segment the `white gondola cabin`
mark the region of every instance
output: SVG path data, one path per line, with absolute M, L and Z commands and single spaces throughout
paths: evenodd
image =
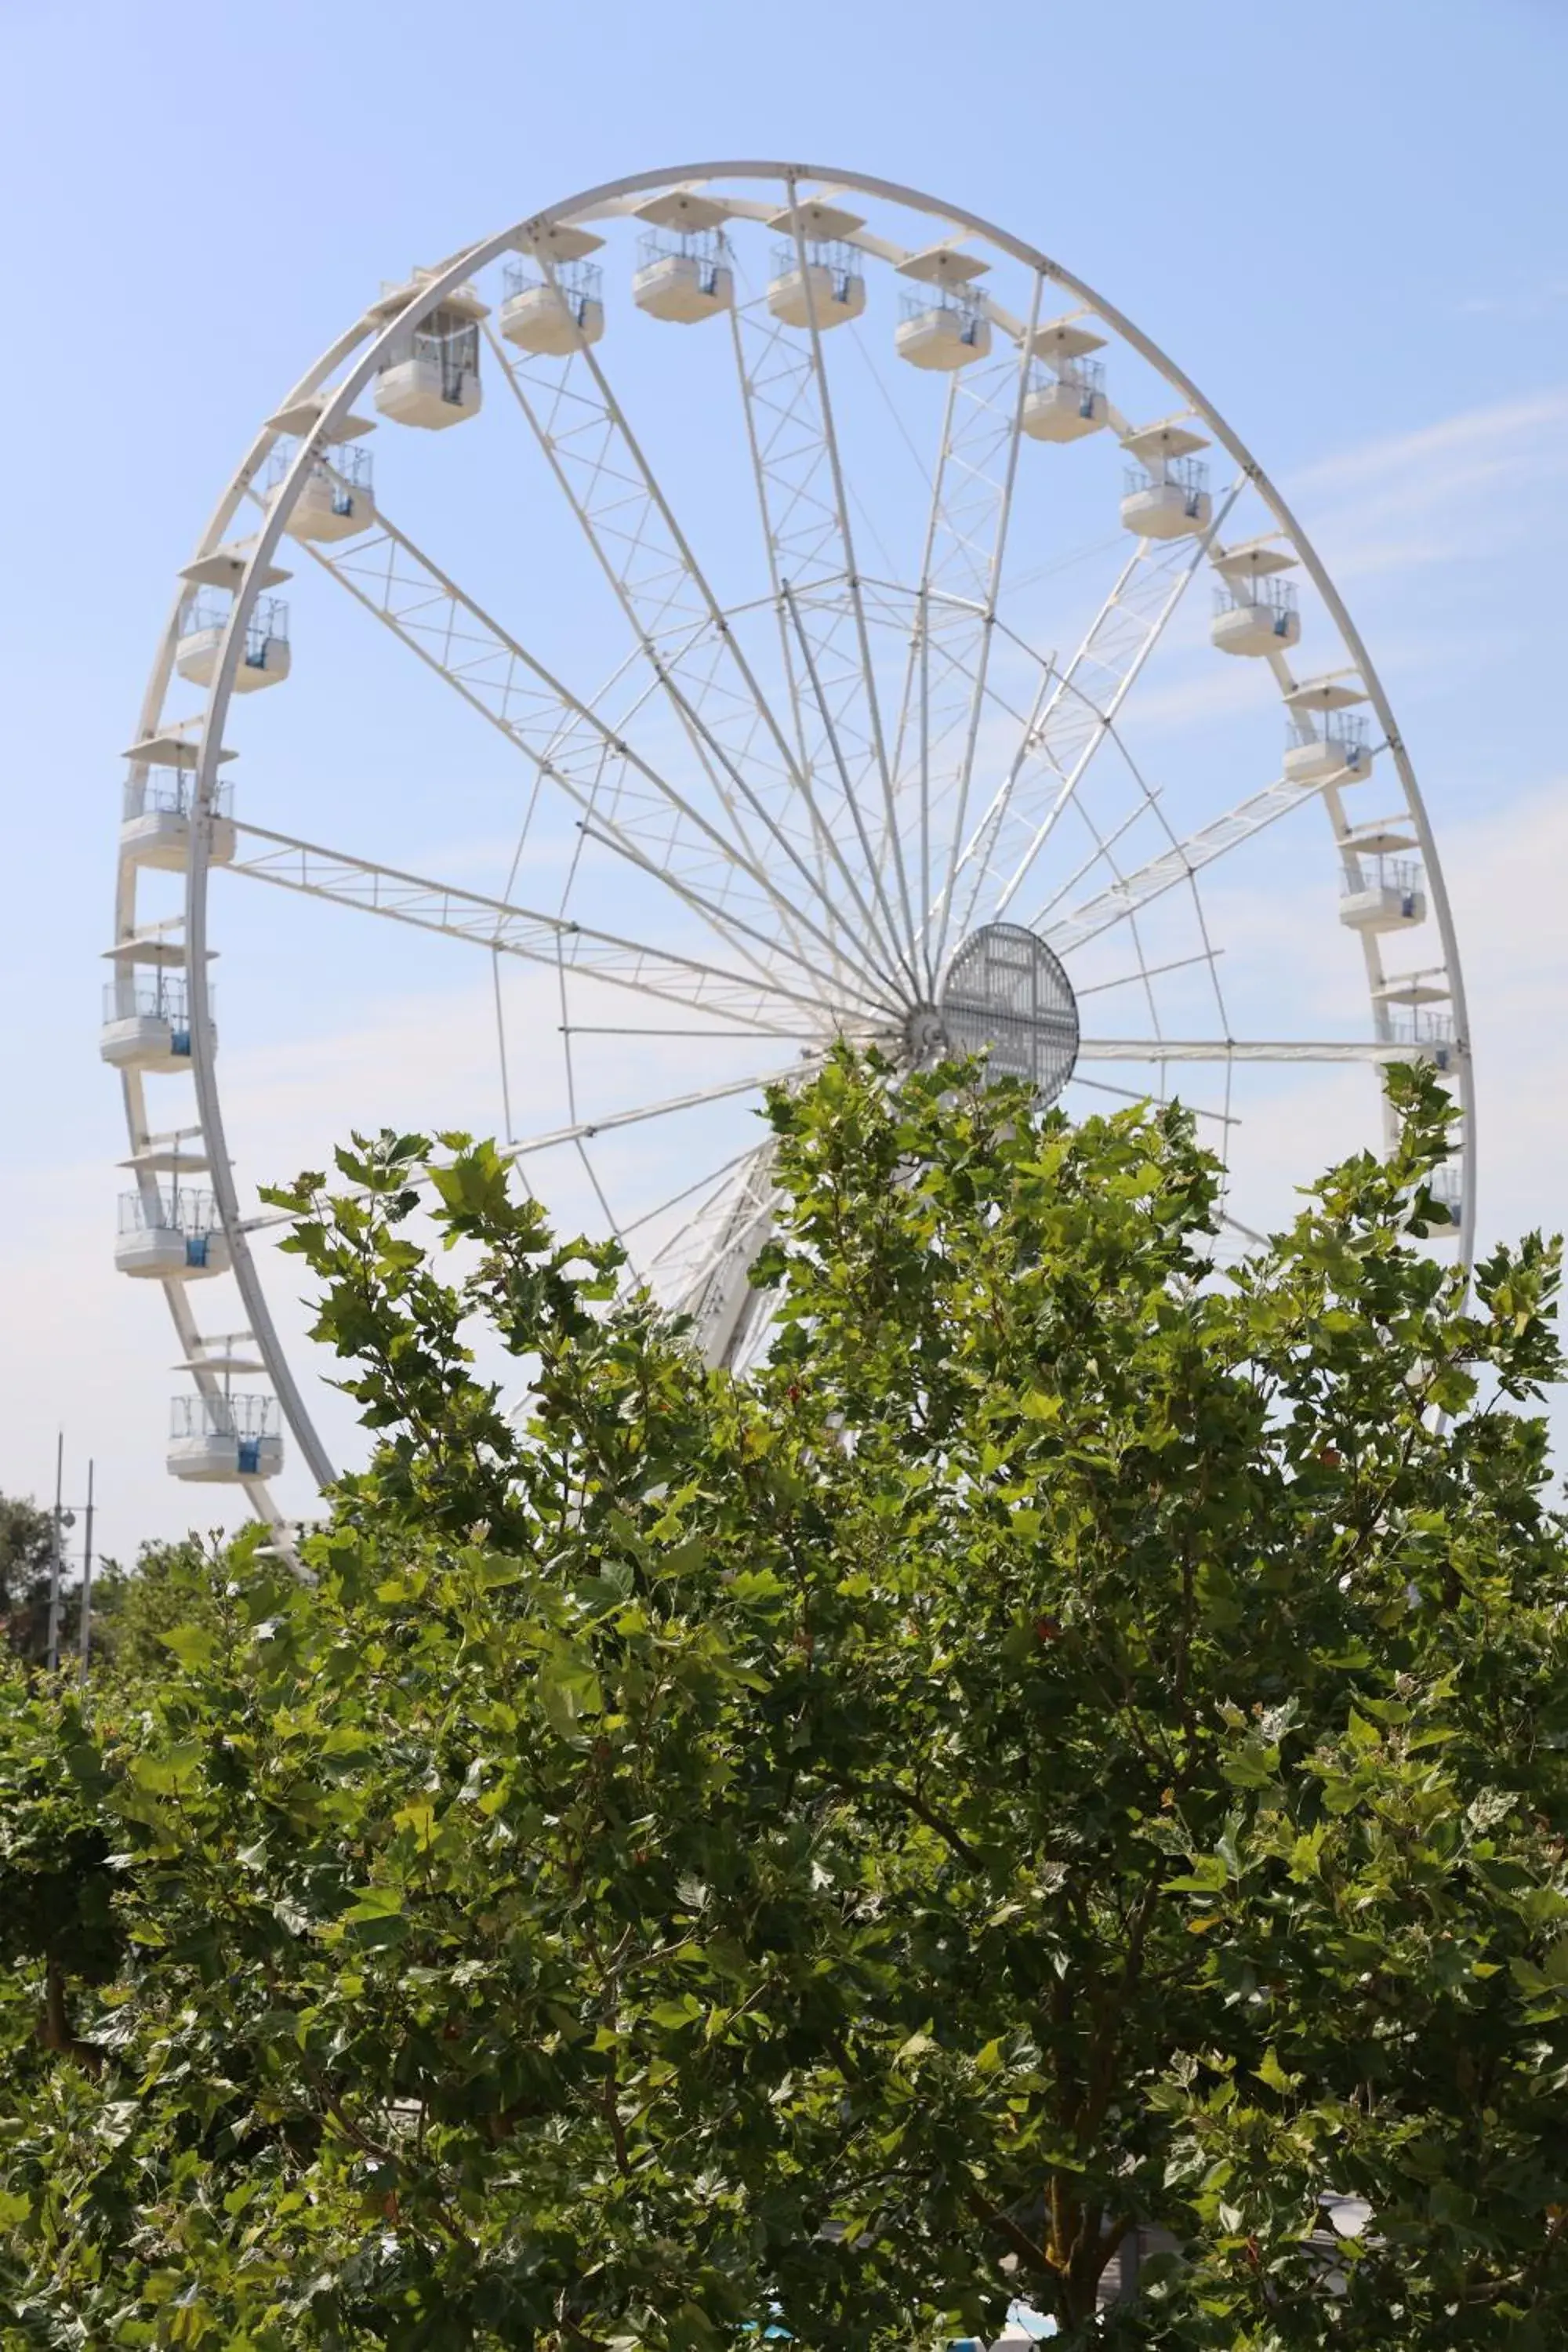
M 1389 1017 L 1386 1025 L 1391 1041 L 1415 1049 L 1422 1057 L 1430 1060 L 1440 1072 L 1449 1069 L 1457 1039 L 1452 1013 L 1423 1010 Z
M 984 357 L 991 348 L 992 331 L 984 297 L 973 282 L 989 268 L 984 260 L 955 247 L 941 246 L 915 254 L 898 266 L 899 273 L 931 289 L 930 295 L 906 294 L 894 340 L 897 355 L 922 370 L 952 373 Z
M 121 1196 L 114 1260 L 117 1270 L 135 1277 L 185 1281 L 216 1276 L 227 1271 L 231 1259 L 213 1194 L 175 1184 L 166 1187 L 151 1184 Z
M 1289 719 L 1289 738 L 1283 763 L 1286 780 L 1302 785 L 1344 784 L 1365 781 L 1371 774 L 1373 755 L 1367 740 L 1366 723 L 1354 708 L 1367 700 L 1366 691 L 1356 674 L 1345 672 L 1306 682 L 1291 689 L 1284 698 Z
M 189 860 L 198 743 L 166 735 L 132 748 L 126 756 L 133 762 L 123 789 L 120 843 L 121 854 L 135 865 L 170 871 L 184 871 Z M 215 791 L 209 823 L 207 851 L 209 864 L 226 865 L 234 859 L 236 844 L 231 787 L 220 782 Z M 224 763 L 236 755 L 225 750 L 217 757 Z
M 1210 444 L 1182 415 L 1134 431 L 1124 436 L 1123 446 L 1137 463 L 1126 472 L 1121 514 L 1123 526 L 1142 539 L 1165 541 L 1204 534 L 1213 517 L 1205 467 L 1194 455 Z
M 708 196 L 679 191 L 668 191 L 637 208 L 637 217 L 648 224 L 638 243 L 638 266 L 633 279 L 634 303 L 650 316 L 671 323 L 696 324 L 732 309 L 734 289 L 732 260 L 722 226 L 728 215 L 727 207 Z
M 1426 920 L 1426 908 L 1423 869 L 1418 860 L 1397 856 L 1352 854 L 1347 860 L 1342 877 L 1340 920 L 1348 927 L 1363 932 L 1383 933 L 1412 928 Z
M 1215 647 L 1230 655 L 1256 657 L 1284 652 L 1300 642 L 1300 624 L 1294 586 L 1280 576 L 1295 567 L 1296 557 L 1273 534 L 1213 552 L 1212 559 L 1223 584 L 1215 590 L 1210 635 Z
M 808 331 L 814 324 L 819 334 L 860 317 L 866 308 L 866 285 L 863 273 L 854 267 L 850 250 L 816 243 L 807 247 L 808 259 L 802 265 L 794 245 L 781 244 L 774 248 L 767 297 L 769 310 L 784 324 Z
M 504 276 L 507 292 L 500 312 L 500 336 L 521 350 L 539 356 L 565 357 L 601 340 L 605 325 L 601 268 L 584 261 L 562 262 L 548 279 L 522 263 L 507 264 Z
M 1286 780 L 1302 786 L 1365 782 L 1372 772 L 1373 757 L 1364 719 L 1352 716 L 1333 716 L 1323 721 L 1320 729 L 1305 719 L 1292 721 L 1283 761 Z
M 1163 541 L 1201 535 L 1208 527 L 1213 513 L 1205 467 L 1190 459 L 1173 462 L 1157 477 L 1140 467 L 1125 469 L 1121 515 L 1123 526 L 1140 538 Z
M 479 327 L 489 310 L 470 286 L 456 288 L 416 326 L 399 332 L 388 348 L 376 380 L 374 401 L 379 413 L 394 422 L 426 430 L 445 430 L 478 414 L 482 398 L 479 371 Z M 385 289 L 369 314 L 382 323 L 405 308 L 435 273 L 418 270 L 405 284 Z
M 234 677 L 234 691 L 249 692 L 283 682 L 290 668 L 288 604 L 269 596 L 258 597 L 247 622 L 243 645 Z M 180 615 L 174 661 L 179 675 L 195 685 L 210 686 L 216 675 L 233 604 L 209 590 L 195 590 L 186 598 Z
M 859 255 L 846 240 L 865 226 L 862 216 L 818 201 L 807 201 L 773 215 L 766 223 L 781 238 L 773 247 L 767 299 L 770 312 L 786 325 L 820 333 L 863 315 L 866 303 L 866 284 Z
M 225 1394 L 218 1397 L 180 1395 L 173 1400 L 166 1465 L 171 1474 L 183 1480 L 205 1483 L 229 1483 L 275 1477 L 282 1469 L 283 1447 L 277 1400 L 262 1394 Z M 216 1368 L 210 1359 L 205 1369 Z
M 177 1074 L 190 1069 L 192 1034 L 184 942 L 157 934 L 132 934 L 106 952 L 116 967 L 115 978 L 105 984 L 100 1048 L 101 1058 L 112 1066 L 152 1074 Z M 209 1018 L 210 1050 L 216 1051 L 216 1032 Z
M 930 303 L 913 296 L 905 296 L 902 304 L 903 314 L 895 333 L 896 354 L 922 370 L 953 372 L 986 356 L 991 345 L 991 329 L 988 320 L 977 308 L 952 297 Z
M 1020 420 L 1023 431 L 1036 440 L 1054 444 L 1068 444 L 1101 429 L 1107 422 L 1108 413 L 1103 368 L 1091 361 L 1066 363 L 1056 378 L 1036 376 L 1025 394 Z
M 1436 1212 L 1429 1229 L 1428 1239 L 1437 1242 L 1458 1240 L 1462 1224 L 1464 1205 L 1462 1167 L 1458 1161 L 1442 1162 L 1431 1171 L 1426 1182 Z
M 363 534 L 376 521 L 371 454 L 361 446 L 341 447 L 311 461 L 285 527 L 290 536 L 301 541 L 334 542 Z M 298 453 L 287 441 L 275 446 L 269 460 L 268 480 L 268 502 L 275 500 Z
M 1210 640 L 1216 649 L 1234 656 L 1254 657 L 1286 652 L 1300 641 L 1300 623 L 1294 584 L 1275 579 L 1215 587 Z
M 1089 355 L 1104 347 L 1105 339 L 1081 323 L 1082 314 L 1071 314 L 1037 328 L 1030 343 L 1031 355 L 1046 362 L 1054 373 L 1049 377 L 1035 370 L 1022 406 L 1022 430 L 1037 440 L 1058 445 L 1073 442 L 1104 427 L 1109 416 L 1103 366 Z
M 444 430 L 476 415 L 481 405 L 478 329 L 466 323 L 448 330 L 422 329 L 410 335 L 407 348 L 386 363 L 378 376 L 374 398 L 377 409 L 393 422 L 426 430 Z

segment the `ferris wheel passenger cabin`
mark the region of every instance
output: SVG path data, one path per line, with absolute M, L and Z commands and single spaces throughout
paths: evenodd
M 1194 453 L 1210 446 L 1206 436 L 1194 431 L 1183 416 L 1174 416 L 1125 435 L 1122 446 L 1138 463 L 1127 469 L 1120 515 L 1124 527 L 1144 540 L 1168 540 L 1201 536 L 1208 528 L 1213 515 L 1205 466 L 1197 461 Z
M 1415 927 L 1426 919 L 1425 877 L 1420 860 L 1410 854 L 1417 845 L 1414 835 L 1404 830 L 1368 828 L 1347 837 L 1341 886 L 1340 919 L 1345 926 L 1363 932 L 1385 933 Z M 1446 1066 L 1446 1049 L 1452 1042 L 1452 1021 L 1437 1024 L 1416 1015 L 1411 1022 L 1407 1042 L 1429 1045 L 1434 1058 Z
M 1369 698 L 1358 676 L 1344 671 L 1290 688 L 1284 698 L 1289 718 L 1283 771 L 1287 782 L 1301 785 L 1348 784 L 1365 781 L 1371 775 L 1373 754 L 1368 742 L 1366 722 L 1355 710 Z
M 633 299 L 650 317 L 675 323 L 698 323 L 733 308 L 733 268 L 722 225 L 729 216 L 727 207 L 712 199 L 674 190 L 637 207 L 636 216 L 648 225 L 638 241 L 638 266 L 633 278 Z
M 1234 656 L 1258 657 L 1288 651 L 1300 640 L 1300 623 L 1295 587 L 1279 575 L 1295 567 L 1296 558 L 1280 546 L 1275 534 L 1214 551 L 1212 560 L 1223 583 L 1215 588 L 1210 635 L 1215 648 Z
M 121 1195 L 114 1261 L 117 1270 L 131 1276 L 184 1281 L 207 1277 L 227 1272 L 231 1261 L 214 1194 L 175 1184 L 165 1188 L 154 1184 Z
M 896 354 L 918 368 L 952 373 L 986 356 L 991 347 L 992 331 L 983 295 L 973 284 L 990 266 L 978 257 L 950 246 L 938 246 L 915 254 L 897 266 L 899 274 L 931 287 L 931 295 L 906 294 L 903 300 L 903 314 L 895 334 Z
M 233 682 L 236 692 L 250 692 L 282 682 L 289 673 L 289 605 L 277 598 L 263 596 L 257 600 L 246 623 L 244 642 Z M 194 684 L 210 687 L 217 668 L 232 606 L 211 590 L 197 588 L 188 595 L 181 613 L 174 663 L 179 675 Z
M 786 325 L 820 333 L 862 316 L 866 306 L 866 283 L 859 255 L 845 241 L 864 225 L 864 217 L 820 202 L 810 202 L 773 215 L 766 225 L 782 238 L 773 247 L 767 299 L 770 312 Z
M 132 767 L 124 785 L 120 835 L 121 854 L 134 865 L 167 871 L 184 871 L 188 865 L 199 739 L 172 729 L 130 748 L 125 755 Z M 210 865 L 228 865 L 234 858 L 236 845 L 231 787 L 221 782 L 215 792 L 209 821 L 207 855 Z M 226 749 L 217 753 L 219 762 L 230 762 L 236 754 Z
M 350 446 L 312 460 L 284 528 L 300 541 L 336 542 L 363 534 L 376 520 L 370 452 Z M 275 446 L 268 466 L 268 503 L 276 499 L 298 453 L 287 441 Z
M 204 1483 L 231 1483 L 278 1476 L 282 1467 L 283 1449 L 277 1400 L 260 1393 L 231 1394 L 227 1383 L 232 1370 L 260 1370 L 260 1363 L 249 1359 L 208 1356 L 201 1359 L 200 1369 L 225 1373 L 224 1391 L 220 1396 L 183 1395 L 173 1398 L 166 1465 L 171 1474 L 183 1480 Z
M 1452 1014 L 1435 1015 L 1431 1008 L 1452 1003 L 1451 984 L 1445 968 L 1436 967 L 1391 975 L 1375 986 L 1373 992 L 1374 1009 L 1380 1024 L 1392 1035 L 1397 1035 L 1401 1020 L 1441 1020 L 1447 1036 L 1453 1037 Z M 1363 841 L 1381 827 L 1360 828 L 1344 837 L 1344 844 Z M 1388 829 L 1398 827 L 1399 820 L 1392 820 Z M 1414 835 L 1410 835 L 1406 845 L 1414 847 Z
M 100 1056 L 113 1067 L 150 1074 L 174 1074 L 189 1071 L 191 1052 L 191 1025 L 184 942 L 158 930 L 131 934 L 105 953 L 115 967 L 115 977 L 105 984 Z M 209 1020 L 210 1051 L 216 1051 L 216 1030 Z
M 479 413 L 482 396 L 479 371 L 479 328 L 489 310 L 470 286 L 454 289 L 417 325 L 395 336 L 381 365 L 374 396 L 377 410 L 393 422 L 428 430 L 444 430 Z M 434 273 L 416 270 L 410 281 L 386 289 L 370 311 L 371 318 L 383 324 L 406 305 Z
M 507 291 L 500 314 L 500 334 L 519 348 L 539 356 L 564 357 L 602 339 L 605 324 L 601 268 L 583 259 L 563 263 L 549 279 L 541 278 L 522 263 L 507 264 L 503 277 Z M 584 240 L 595 246 L 603 240 Z
M 1105 347 L 1105 339 L 1080 324 L 1081 314 L 1074 313 L 1038 327 L 1031 341 L 1031 353 L 1054 371 L 1050 376 L 1037 375 L 1025 395 L 1020 419 L 1022 430 L 1037 440 L 1066 445 L 1103 428 L 1109 419 L 1103 365 L 1088 355 Z
M 1430 1172 L 1426 1186 L 1436 1207 L 1447 1222 L 1433 1226 L 1429 1237 L 1435 1241 L 1458 1239 L 1463 1221 L 1464 1194 L 1462 1167 L 1457 1160 L 1441 1163 Z

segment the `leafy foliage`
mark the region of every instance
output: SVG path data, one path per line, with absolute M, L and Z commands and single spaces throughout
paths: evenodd
M 0 1496 L 0 1634 L 15 1654 L 40 1663 L 47 1657 L 49 1581 L 54 1540 L 52 1515 L 28 1499 Z
M 255 1524 L 228 1539 L 216 1532 L 204 1539 L 194 1534 L 177 1542 L 143 1542 L 131 1569 L 110 1560 L 94 1578 L 92 1588 L 92 1674 L 100 1682 L 105 1675 L 157 1679 L 170 1672 L 170 1652 L 164 1637 L 182 1627 L 215 1627 L 220 1619 L 220 1593 L 226 1581 L 247 1575 L 252 1557 L 267 1530 Z
M 295 1581 L 253 1554 L 161 1642 L 169 1670 L 115 1681 L 92 1713 L 16 1694 L 3 1738 L 5 2093 L 0 2095 L 0 2309 L 17 2345 L 718 2347 L 773 2324 L 828 2352 L 995 2329 L 1023 2292 L 1075 2342 L 1202 2347 L 1557 2346 L 1568 2321 L 1568 1692 L 1564 1528 L 1547 1505 L 1540 1389 L 1557 1375 L 1554 1253 L 1532 1238 L 1460 1282 L 1419 1250 L 1447 1108 L 1428 1076 L 1399 1073 L 1400 1149 L 1331 1171 L 1288 1232 L 1220 1281 L 1207 1270 L 1217 1175 L 1180 1111 L 1135 1110 L 1077 1128 L 963 1069 L 904 1080 L 847 1055 L 772 1105 L 784 1206 L 759 1277 L 777 1289 L 778 1343 L 752 1381 L 705 1373 L 644 1300 L 615 1304 L 618 1251 L 552 1237 L 491 1146 L 384 1136 L 283 1197 L 375 1449 Z M 1169 2238 L 1124 2300 L 1100 2307 L 1109 2260 L 1133 2226 Z M 528 1367 L 529 1416 L 511 1417 L 469 1352 L 482 1335 Z M 1363 2200 L 1359 2235 L 1325 2232 L 1323 2199 Z M 415 1235 L 425 1174 L 446 1265 Z

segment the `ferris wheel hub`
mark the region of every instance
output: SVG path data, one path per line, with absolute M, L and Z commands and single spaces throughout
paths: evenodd
M 968 1055 L 984 1054 L 993 1075 L 1019 1076 L 1030 1082 L 1042 1107 L 1057 1100 L 1073 1074 L 1080 1044 L 1077 1001 L 1063 965 L 1044 940 L 1026 926 L 1000 921 L 980 927 L 963 941 L 953 954 L 939 991 L 940 1019 L 948 1052 Z
M 903 1041 L 905 1054 L 911 1067 L 922 1068 L 942 1058 L 948 1050 L 948 1040 L 941 1013 L 935 1004 L 922 1003 L 912 1008 L 905 1019 Z

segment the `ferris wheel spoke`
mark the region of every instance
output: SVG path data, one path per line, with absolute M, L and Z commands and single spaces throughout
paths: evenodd
M 625 499 L 605 496 L 606 464 L 593 467 L 584 490 L 564 456 L 581 425 L 562 425 L 561 411 L 571 400 L 570 364 L 556 382 L 534 385 L 534 399 L 530 397 L 528 372 L 487 329 L 487 339 L 517 404 L 637 637 L 637 656 L 653 672 L 649 691 L 668 700 L 715 798 L 724 809 L 752 864 L 763 864 L 752 830 L 755 812 L 730 754 L 701 715 L 701 702 L 711 699 L 711 662 L 718 645 L 710 614 L 680 595 L 687 572 L 673 553 L 662 567 L 649 571 L 646 529 L 656 514 L 651 499 L 633 488 Z M 704 646 L 710 650 L 710 675 L 692 690 L 692 667 Z M 619 511 L 630 502 L 636 520 Z M 613 488 L 626 488 L 612 471 Z M 776 846 L 784 836 L 772 827 Z
M 825 1057 L 820 1055 L 801 1057 L 796 1063 L 722 1084 L 589 1118 L 575 1119 L 561 1127 L 521 1138 L 508 1137 L 505 1156 L 510 1163 L 561 1149 L 580 1151 L 584 1145 L 604 1135 L 673 1117 L 746 1095 L 760 1095 L 767 1086 L 797 1080 Z M 247 1234 L 290 1222 L 292 1212 L 268 1209 L 239 1221 L 238 1230 Z M 589 1171 L 594 1189 L 613 1225 L 615 1222 L 595 1176 Z M 424 1175 L 415 1180 L 416 1189 L 427 1189 L 432 1179 Z M 357 1188 L 347 1196 L 358 1200 L 367 1196 Z
M 1069 1086 L 1120 1100 L 1144 1105 L 1148 1100 L 1147 1089 L 1121 1087 L 1099 1078 L 1089 1078 L 1075 1071 Z M 1194 1117 L 1227 1129 L 1237 1127 L 1241 1123 L 1227 1108 L 1217 1109 L 1195 1103 L 1184 1095 L 1181 1098 L 1184 1107 Z
M 483 896 L 246 823 L 235 823 L 239 839 L 267 845 L 224 869 L 229 873 L 552 968 L 564 952 L 573 972 L 697 1011 L 745 1018 L 752 1032 L 791 1036 L 791 1008 L 826 1011 L 820 995 L 593 929 L 577 922 Z
M 950 842 L 940 892 L 927 913 L 925 929 L 932 942 L 928 961 L 936 971 L 942 967 L 963 854 L 973 779 L 991 660 L 1020 448 L 1025 402 L 1028 393 L 1036 332 L 1045 280 L 1042 272 L 1033 274 L 1027 322 L 1018 345 L 1011 419 L 995 486 L 983 613 L 972 658 L 973 678 L 957 775 L 952 789 L 952 807 Z
M 761 1095 L 768 1086 L 796 1080 L 826 1057 L 823 1052 L 803 1055 L 795 1063 L 651 1103 L 582 1119 L 560 1128 L 509 1141 L 509 1156 L 519 1159 L 565 1147 L 589 1142 L 601 1136 L 746 1095 Z
M 579 525 L 689 732 L 695 736 L 713 788 L 740 826 L 739 808 L 804 883 L 836 937 L 836 950 L 854 959 L 853 926 L 791 830 L 791 821 L 805 818 L 808 838 L 818 846 L 821 823 L 798 758 L 647 459 L 594 348 L 586 344 L 550 371 L 496 350 L 506 376 Z M 893 942 L 881 940 L 881 961 L 888 961 Z M 542 266 L 553 283 L 553 264 L 542 256 Z
M 858 961 L 836 937 L 786 898 L 776 878 L 746 857 L 731 833 L 700 812 L 591 706 L 571 691 L 468 596 L 382 513 L 373 536 L 335 548 L 304 543 L 316 562 L 513 744 L 579 808 L 592 809 L 601 831 L 626 852 L 643 839 L 654 844 L 658 856 L 642 858 L 677 895 L 702 898 L 708 917 L 728 936 L 736 920 L 706 885 L 717 873 L 733 898 L 747 885 L 752 904 L 811 934 L 829 958 L 854 968 Z M 700 874 L 706 887 L 699 895 L 685 877 Z
M 841 803 L 847 812 L 878 898 L 895 939 L 899 934 L 881 879 L 881 869 L 871 845 L 856 784 L 841 743 L 839 728 L 819 671 L 818 657 L 803 617 L 801 599 L 786 583 L 782 592 L 782 605 L 796 641 L 800 664 L 819 723 L 823 746 L 837 779 Z M 835 854 L 854 898 L 871 920 L 863 895 L 840 854 Z M 901 942 L 896 950 L 908 982 L 920 992 L 912 964 Z M 821 759 L 814 761 L 814 775 L 823 774 Z
M 1169 625 L 1243 486 L 1239 478 L 1221 501 L 1209 529 L 1196 541 L 1140 541 L 1066 668 L 1042 682 L 1037 705 L 1005 776 L 962 855 L 966 872 L 968 920 L 987 885 L 996 893 L 987 906 L 990 919 L 1001 919 L 1031 873 L 1057 824 L 1116 725 L 1125 701 Z
M 626 1222 L 624 1231 L 628 1234 L 646 1229 L 697 1196 L 711 1194 L 736 1170 L 752 1158 L 759 1147 L 752 1145 L 734 1154 L 716 1168 L 707 1169 L 698 1177 Z M 662 1244 L 654 1264 L 664 1263 L 667 1252 L 677 1245 L 702 1213 L 700 1209 L 691 1213 L 674 1234 Z
M 833 999 L 841 1003 L 852 999 L 863 1005 L 892 1012 L 897 1003 L 897 983 L 889 979 L 883 982 L 879 974 L 862 979 L 857 966 L 853 977 L 847 976 L 842 964 L 837 965 L 828 982 Z M 771 940 L 732 914 L 727 918 L 726 932 L 741 936 L 734 943 L 743 948 L 747 938 L 759 942 L 765 949 L 771 947 L 775 956 L 797 964 L 809 974 L 814 969 L 808 958 Z M 629 845 L 599 834 L 591 820 L 584 820 L 583 828 L 585 840 L 598 841 L 658 880 L 666 878 L 657 860 L 648 858 Z
M 821 788 L 819 734 L 831 726 L 830 761 L 839 779 L 840 799 L 860 841 L 869 887 L 913 982 L 914 919 L 900 831 L 895 817 L 892 772 L 824 348 L 818 294 L 823 271 L 807 248 L 814 207 L 802 207 L 792 179 L 785 210 L 795 268 L 805 307 L 805 333 L 774 318 L 765 301 L 751 301 L 731 311 L 734 356 L 775 599 L 793 599 L 782 649 L 806 777 Z M 881 805 L 882 856 L 872 853 L 859 793 L 873 783 Z M 811 675 L 816 722 L 806 719 L 792 633 Z M 896 912 L 889 895 L 889 874 L 899 896 Z M 837 856 L 837 831 L 829 825 L 826 839 Z
M 1163 1064 L 1186 1063 L 1270 1063 L 1274 1064 L 1319 1063 L 1387 1065 L 1434 1060 L 1439 1050 L 1435 1045 L 1390 1039 L 1321 1041 L 1156 1038 L 1131 1039 L 1081 1039 L 1078 1048 L 1079 1061 Z
M 1301 805 L 1315 799 L 1321 786 L 1281 779 L 1114 883 L 1066 915 L 1051 919 L 1054 909 L 1073 885 L 1069 882 L 1037 911 L 1028 927 L 1040 932 L 1056 953 L 1063 954 L 1103 932 Z M 1128 824 L 1145 812 L 1139 809 Z M 1099 862 L 1099 850 L 1089 865 Z
M 1206 947 L 1192 954 L 1172 959 L 1155 965 L 1142 965 L 1110 979 L 1084 983 L 1075 987 L 1075 996 L 1080 1004 L 1090 996 L 1116 992 L 1131 987 L 1144 988 L 1149 982 L 1173 972 L 1205 966 L 1212 970 L 1224 950 Z
M 1036 275 L 1026 320 L 1008 320 L 992 306 L 1016 348 L 994 362 L 968 367 L 949 376 L 937 456 L 930 470 L 931 491 L 896 738 L 900 798 L 917 803 L 921 878 L 921 949 L 931 975 L 941 957 L 936 931 L 945 929 L 956 860 L 962 849 L 963 820 L 986 686 L 1018 452 L 1021 414 L 1041 289 Z

